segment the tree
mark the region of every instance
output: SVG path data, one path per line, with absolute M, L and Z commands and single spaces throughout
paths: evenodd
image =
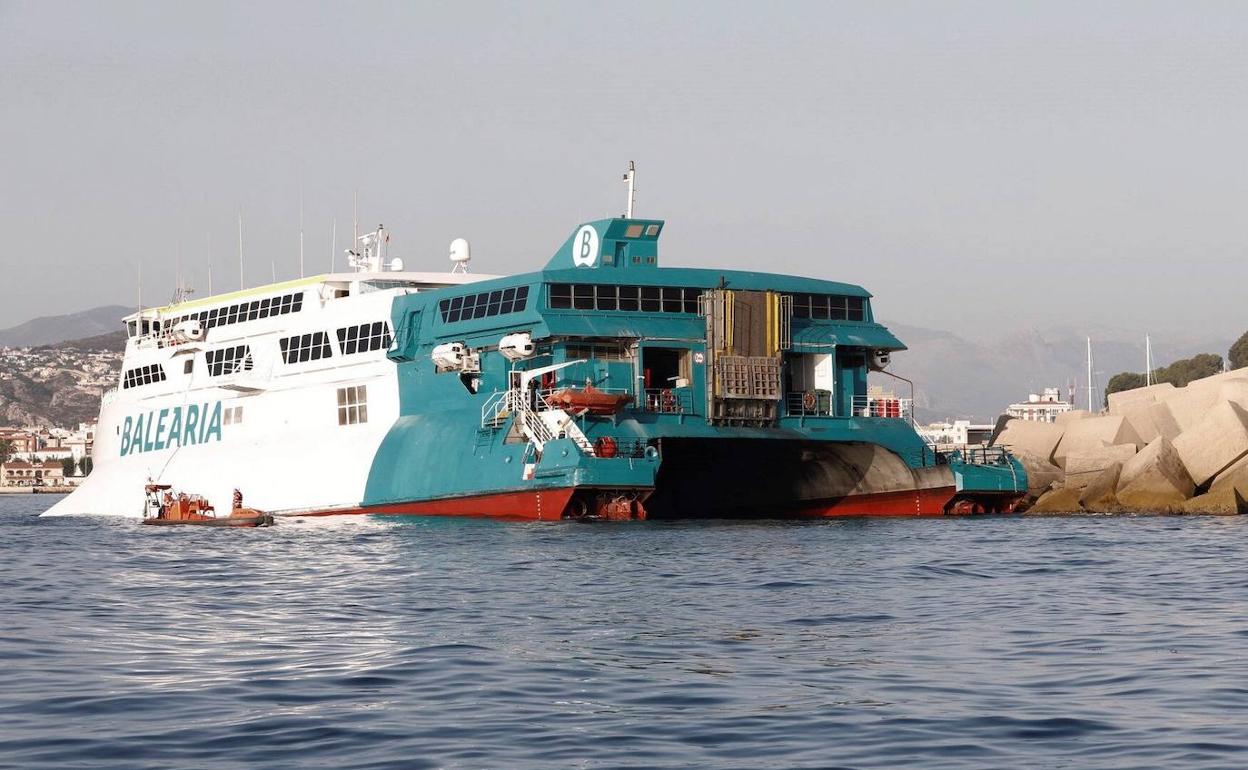
M 93 466 L 93 459 L 89 456 L 84 456 L 80 462 L 80 466 L 83 476 L 88 476 L 92 472 Z
M 14 453 L 12 440 L 7 439 L 0 439 L 0 463 L 7 463 L 12 457 Z
M 1105 389 L 1105 405 L 1108 405 L 1108 396 L 1113 393 L 1144 387 L 1146 383 L 1145 375 L 1132 372 L 1122 372 L 1111 377 Z
M 1217 354 L 1204 353 L 1195 355 L 1191 358 L 1178 360 L 1158 371 L 1155 379 L 1159 382 L 1168 382 L 1177 387 L 1183 387 L 1192 381 L 1220 373 L 1223 367 L 1223 358 Z
M 62 471 L 64 477 L 71 477 L 74 473 L 77 464 L 73 457 L 66 457 L 61 459 Z
M 1231 368 L 1236 369 L 1248 367 L 1248 332 L 1246 332 L 1231 346 L 1228 356 L 1228 361 Z

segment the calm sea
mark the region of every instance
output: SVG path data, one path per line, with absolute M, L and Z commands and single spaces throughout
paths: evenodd
M 0 762 L 4 768 L 951 768 L 1245 768 L 1248 759 L 1248 518 L 993 518 L 973 520 L 849 520 L 809 523 L 514 524 L 482 521 L 367 517 L 282 522 L 269 530 L 238 531 L 140 527 L 133 519 L 36 519 L 50 497 L 5 496 L 0 499 Z

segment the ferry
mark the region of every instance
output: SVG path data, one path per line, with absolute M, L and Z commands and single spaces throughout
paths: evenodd
M 278 515 L 373 514 L 457 515 L 539 520 L 762 516 L 944 515 L 1011 511 L 1027 491 L 1026 475 L 1018 461 L 996 446 L 942 451 L 924 442 L 912 423 L 912 400 L 868 392 L 869 374 L 887 375 L 891 354 L 906 347 L 874 317 L 870 293 L 854 284 L 761 272 L 663 266 L 658 252 L 665 221 L 634 217 L 631 173 L 627 213 L 578 225 L 540 271 L 498 277 L 470 272 L 467 241 L 452 242 L 450 272 L 413 272 L 387 257 L 385 228 L 363 234 L 349 257 L 349 270 L 140 310 L 124 319 L 128 339 L 118 386 L 103 395 L 90 477 L 46 514 L 132 515 L 144 509 L 144 490 L 153 483 L 195 490 L 223 509 L 238 488 L 256 508 Z

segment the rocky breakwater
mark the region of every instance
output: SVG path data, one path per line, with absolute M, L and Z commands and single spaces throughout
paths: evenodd
M 1083 410 L 1066 413 L 1054 424 L 1008 420 L 992 443 L 1009 447 L 1027 469 L 1032 513 L 1113 512 L 1151 512 L 1221 514 L 1248 513 L 1248 367 L 1190 382 L 1185 388 L 1162 384 L 1110 394 L 1106 413 L 1095 416 Z

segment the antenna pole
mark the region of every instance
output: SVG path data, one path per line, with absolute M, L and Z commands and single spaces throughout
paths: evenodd
M 305 274 L 304 259 L 304 209 L 303 194 L 301 189 L 300 196 L 299 227 L 299 256 L 300 278 L 303 278 Z
M 207 265 L 207 288 L 209 297 L 213 295 L 212 278 L 212 252 L 211 248 L 212 244 L 211 239 L 211 233 L 209 233 L 208 238 Z
M 1146 334 L 1146 385 L 1149 386 L 1153 385 L 1152 378 L 1153 369 L 1152 365 L 1151 344 L 1151 340 L 1150 336 Z
M 238 249 L 239 263 L 240 285 L 240 291 L 244 288 L 243 267 L 243 224 L 241 208 L 238 215 Z
M 628 195 L 625 218 L 632 219 L 635 201 L 635 163 L 630 160 L 628 169 L 623 177 L 623 181 L 627 182 L 628 188 Z
M 1087 378 L 1088 400 L 1088 412 L 1095 414 L 1098 410 L 1093 407 L 1093 390 L 1092 353 L 1090 335 L 1087 339 Z
M 331 273 L 335 271 L 336 265 L 336 217 L 332 219 L 331 240 Z
M 359 235 L 358 228 L 358 190 L 353 193 L 353 232 L 352 249 L 357 248 Z

